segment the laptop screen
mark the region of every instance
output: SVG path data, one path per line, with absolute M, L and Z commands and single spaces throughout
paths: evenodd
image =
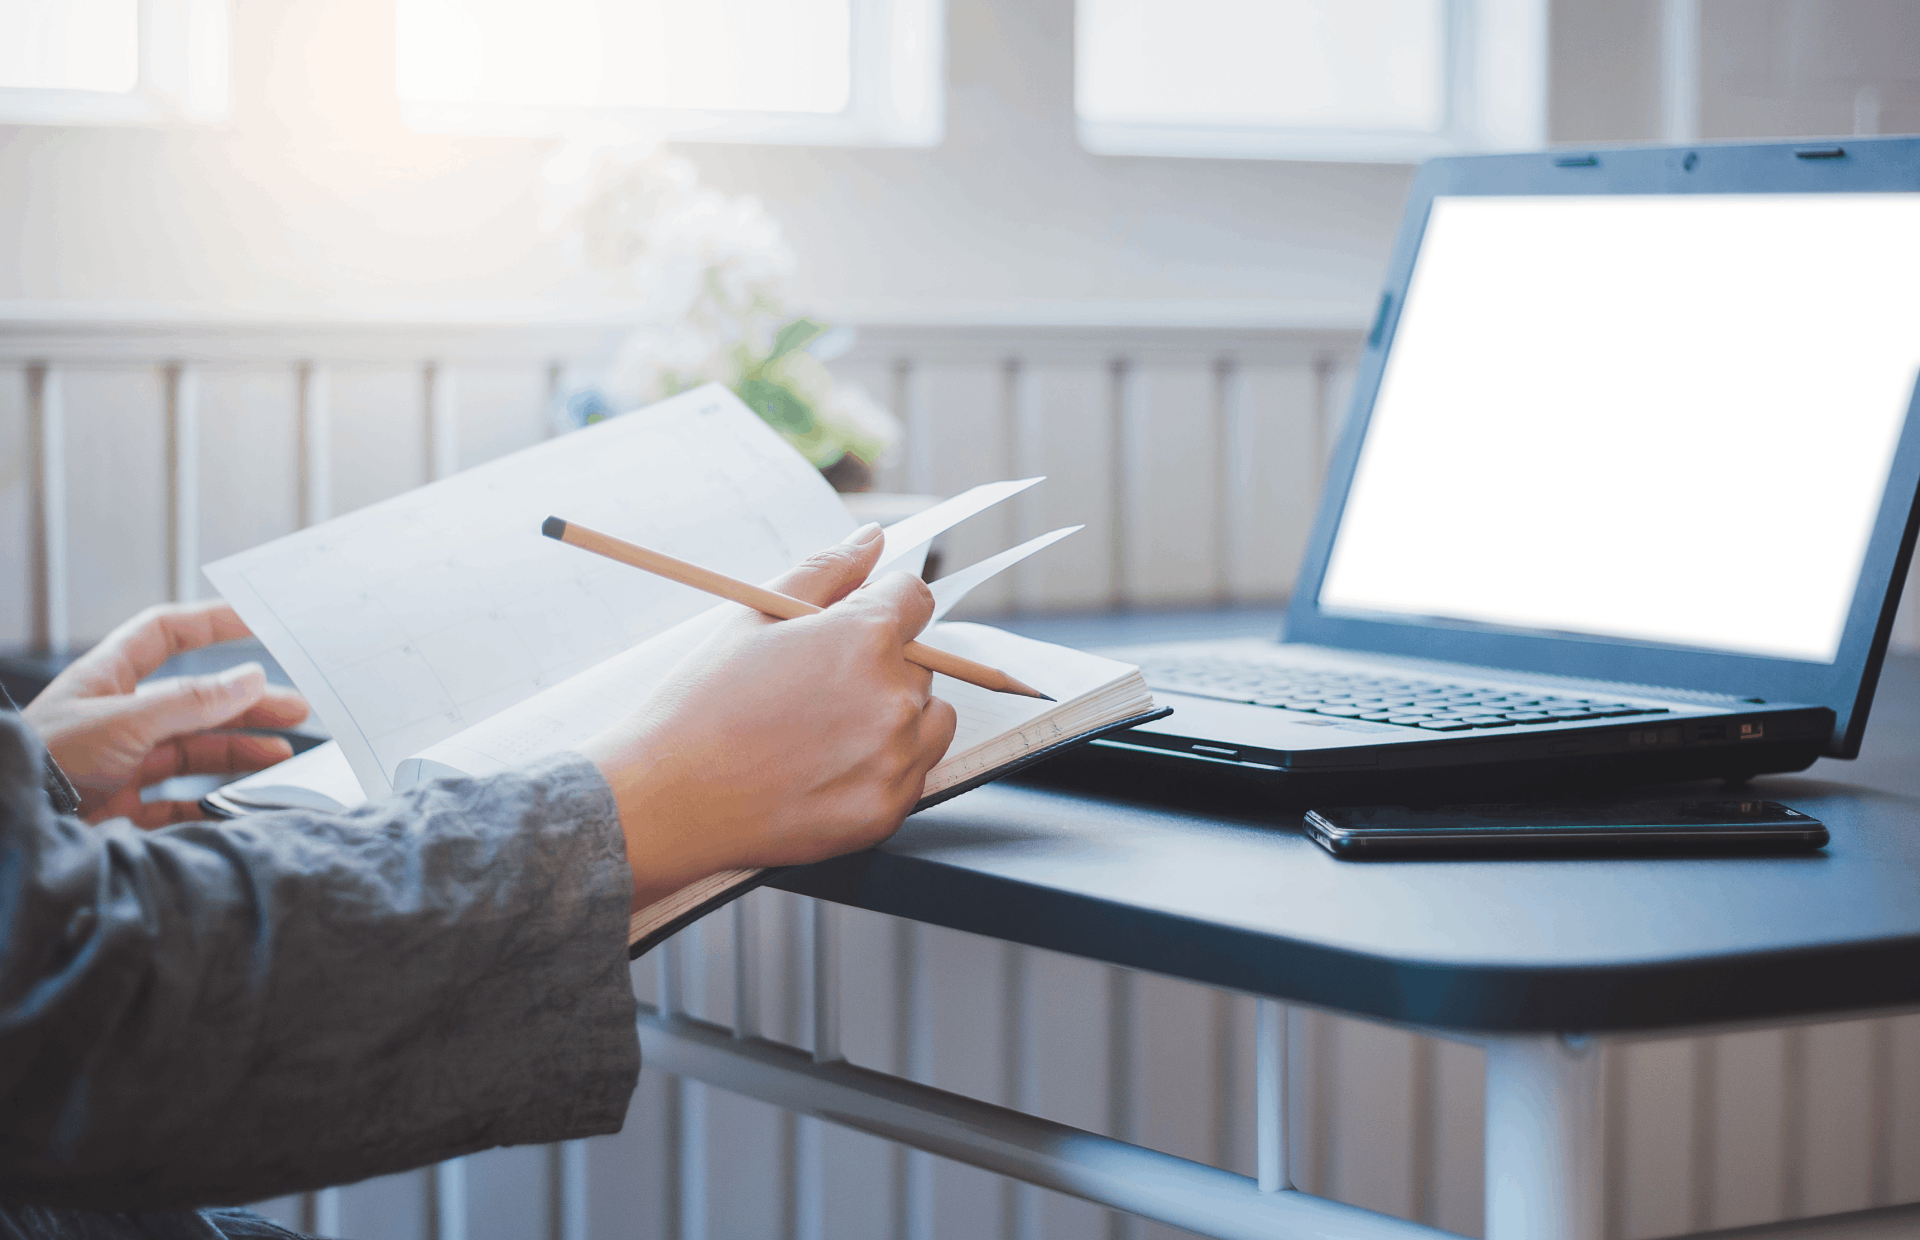
M 1377 620 L 1442 620 L 1523 632 L 1581 635 L 1818 663 L 1834 663 L 1920 364 L 1920 193 L 1435 197 L 1317 599 L 1324 611 Z

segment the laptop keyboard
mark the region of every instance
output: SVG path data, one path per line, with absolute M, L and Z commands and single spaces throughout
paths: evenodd
M 1500 728 L 1668 713 L 1666 708 L 1638 706 L 1622 701 L 1535 693 L 1449 681 L 1379 677 L 1321 669 L 1291 668 L 1270 663 L 1217 656 L 1167 656 L 1140 664 L 1150 687 L 1225 701 L 1444 732 Z

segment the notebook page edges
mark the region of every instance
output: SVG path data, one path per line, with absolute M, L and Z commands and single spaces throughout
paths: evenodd
M 330 740 L 275 765 L 222 786 L 220 792 L 226 800 L 249 809 L 309 808 L 330 811 L 352 809 L 365 801 L 366 797 L 339 746 Z
M 540 531 L 545 516 L 560 515 L 748 580 L 763 580 L 849 532 L 852 518 L 821 475 L 731 393 L 711 385 L 557 439 L 210 565 L 208 575 L 309 698 L 369 794 L 383 794 L 399 761 L 712 606 L 709 595 L 578 551 L 560 552 Z

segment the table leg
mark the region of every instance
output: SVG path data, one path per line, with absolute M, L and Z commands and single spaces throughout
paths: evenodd
M 1548 1035 L 1490 1039 L 1486 1046 L 1486 1240 L 1601 1240 L 1603 1222 L 1600 1045 L 1592 1039 Z

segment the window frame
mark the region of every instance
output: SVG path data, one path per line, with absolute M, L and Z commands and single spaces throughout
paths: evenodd
M 697 142 L 874 147 L 931 147 L 944 137 L 946 76 L 944 0 L 850 0 L 849 104 L 841 113 L 812 113 L 573 106 L 400 102 L 403 121 L 417 133 L 471 136 L 562 137 L 590 134 L 609 138 Z
M 1417 163 L 1438 155 L 1541 148 L 1547 141 L 1548 73 L 1548 0 L 1446 0 L 1446 122 L 1437 133 L 1340 129 L 1137 123 L 1089 120 L 1079 115 L 1076 90 L 1075 121 L 1081 147 L 1097 155 L 1393 163 Z M 1076 30 L 1075 63 L 1078 74 L 1079 44 Z
M 115 92 L 39 87 L 0 87 L 0 124 L 140 126 L 176 124 L 216 124 L 227 120 L 231 111 L 231 19 L 229 0 L 140 0 L 137 11 L 138 77 L 133 91 Z

